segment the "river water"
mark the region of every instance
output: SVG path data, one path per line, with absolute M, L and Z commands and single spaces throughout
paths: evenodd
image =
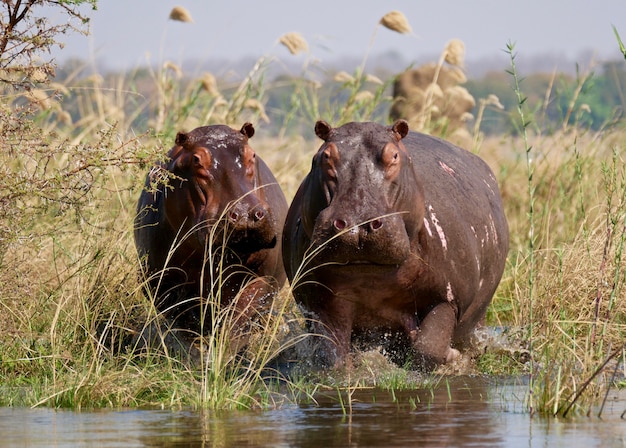
M 212 447 L 235 446 L 262 447 L 346 447 L 354 446 L 381 447 L 399 446 L 457 447 L 626 447 L 626 394 L 622 391 L 611 392 L 599 418 L 595 415 L 564 419 L 530 416 L 524 404 L 527 388 L 517 380 L 496 380 L 492 378 L 463 376 L 445 381 L 434 389 L 393 391 L 370 388 L 354 389 L 351 394 L 328 390 L 316 394 L 315 401 L 303 404 L 287 404 L 271 410 L 214 412 L 189 410 L 124 409 L 112 410 L 73 411 L 44 408 L 0 408 L 0 446 L 15 447 L 43 446 L 50 447 L 150 447 L 161 446 Z

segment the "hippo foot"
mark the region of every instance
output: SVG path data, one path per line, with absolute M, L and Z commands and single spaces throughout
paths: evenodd
M 459 350 L 453 348 L 449 348 L 448 351 L 446 358 L 446 363 L 450 363 L 454 361 L 459 358 L 460 358 L 461 354 Z
M 453 363 L 461 358 L 461 352 L 457 349 L 448 346 L 440 347 L 439 350 L 433 350 L 433 347 L 414 347 L 415 358 L 414 367 L 420 370 L 427 371 L 431 371 L 435 369 L 439 366 L 445 365 Z

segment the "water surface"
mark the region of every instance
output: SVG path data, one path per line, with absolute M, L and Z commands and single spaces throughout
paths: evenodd
M 284 405 L 276 409 L 257 411 L 233 411 L 216 413 L 190 410 L 142 410 L 132 409 L 81 411 L 17 408 L 0 408 L 0 447 L 38 446 L 61 447 L 87 446 L 112 447 L 194 446 L 312 447 L 465 446 L 486 447 L 626 447 L 626 421 L 622 415 L 626 408 L 626 395 L 622 392 L 611 392 L 600 418 L 596 416 L 565 419 L 530 417 L 523 403 L 526 387 L 518 382 L 479 377 L 457 377 L 444 382 L 435 390 L 390 391 L 377 389 L 359 389 L 352 392 L 351 400 L 345 391 L 340 399 L 336 390 L 326 390 L 316 395 L 316 402 Z

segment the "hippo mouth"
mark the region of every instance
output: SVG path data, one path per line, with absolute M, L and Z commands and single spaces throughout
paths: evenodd
M 397 265 L 397 263 L 393 263 L 375 262 L 367 260 L 350 260 L 339 264 L 344 266 L 357 265 L 361 265 L 382 266 L 388 266 Z
M 366 278 L 368 282 L 385 282 L 390 278 L 395 278 L 398 272 L 401 268 L 401 265 L 396 263 L 392 264 L 386 264 L 362 260 L 353 260 L 351 261 L 341 262 L 337 261 L 324 263 L 315 267 L 316 275 L 332 283 L 336 282 L 344 286 L 351 284 L 356 281 L 357 283 Z M 374 288 L 381 286 L 377 284 Z
M 374 261 L 361 259 L 347 260 L 342 260 L 337 259 L 325 262 L 326 269 L 335 270 L 363 272 L 386 271 L 398 269 L 402 263 L 395 260 L 378 260 Z
M 258 236 L 250 237 L 244 235 L 239 238 L 231 238 L 227 244 L 231 249 L 237 253 L 244 254 L 250 254 L 265 249 L 271 249 L 275 247 L 277 243 L 277 238 L 275 235 L 272 239 L 259 238 Z
M 372 248 L 368 247 L 357 248 L 331 244 L 319 248 L 319 252 L 316 256 L 316 263 L 327 263 L 337 267 L 373 267 L 384 268 L 397 267 L 406 261 L 408 255 L 403 247 L 396 247 L 390 246 L 383 250 L 379 247 Z
M 271 249 L 277 246 L 277 235 L 272 232 L 262 232 L 257 230 L 239 231 L 224 235 L 224 229 L 220 229 L 220 232 L 216 232 L 211 243 L 215 246 L 220 246 L 224 245 L 236 253 L 241 254 L 250 254 L 265 249 Z
M 204 246 L 207 239 L 211 238 L 211 244 L 216 247 L 225 245 L 235 252 L 241 254 L 248 254 L 265 249 L 273 249 L 277 244 L 277 234 L 268 226 L 263 226 L 246 228 L 234 229 L 221 221 L 205 221 L 203 225 L 199 226 L 194 233 L 200 245 Z
M 358 262 L 348 262 L 342 266 L 348 269 L 361 269 L 366 271 L 369 270 L 393 270 L 397 269 L 402 265 L 399 263 L 379 263 L 356 261 Z

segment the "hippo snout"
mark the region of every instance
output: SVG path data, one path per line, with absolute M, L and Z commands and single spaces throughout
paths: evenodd
M 234 226 L 237 230 L 239 228 L 243 229 L 252 228 L 262 224 L 268 214 L 267 210 L 260 204 L 255 206 L 248 206 L 242 205 L 231 208 L 227 213 L 227 217 L 230 225 Z
M 328 210 L 321 212 L 317 220 L 313 234 L 313 244 L 319 246 L 325 246 L 325 253 L 319 255 L 326 257 L 337 258 L 345 262 L 356 261 L 367 261 L 379 264 L 397 264 L 402 262 L 406 257 L 410 249 L 410 242 L 403 222 L 399 215 L 395 214 L 387 215 L 374 215 L 370 218 L 360 218 L 351 216 L 338 210 L 338 214 Z
M 331 219 L 329 230 L 329 237 L 334 233 L 334 238 L 336 238 L 340 244 L 356 248 L 362 248 L 369 245 L 376 244 L 376 239 L 383 239 L 388 238 L 382 234 L 384 218 L 376 218 L 359 222 L 346 218 L 340 218 Z
M 359 232 L 364 231 L 368 233 L 377 231 L 383 227 L 383 220 L 378 217 L 363 224 L 358 225 Z M 355 227 L 357 226 L 347 224 L 349 222 L 342 218 L 335 218 L 332 222 L 333 227 L 336 232 L 341 232 L 349 228 Z
M 242 202 L 240 201 L 229 208 L 225 214 L 225 229 L 228 234 L 229 245 L 235 248 L 242 253 L 246 253 L 266 248 L 272 248 L 276 246 L 277 238 L 277 234 L 274 221 L 270 212 L 261 202 Z

